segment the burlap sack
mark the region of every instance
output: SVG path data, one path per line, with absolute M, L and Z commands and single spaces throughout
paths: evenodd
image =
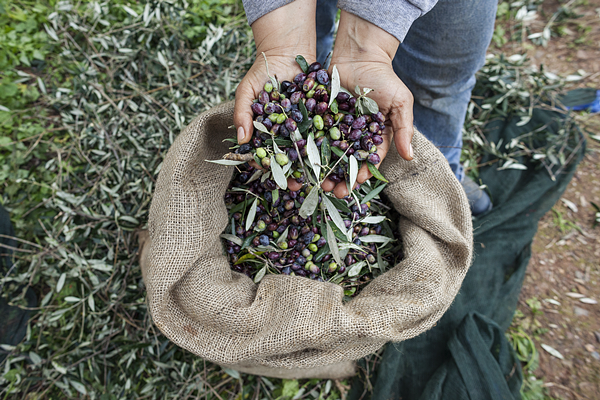
M 470 264 L 472 249 L 472 222 L 466 196 L 441 153 L 417 131 L 413 140 L 414 160 L 409 162 L 400 158 L 393 146 L 381 169 L 390 182 L 385 191 L 402 217 L 400 223 L 405 259 L 395 267 L 373 281 L 349 302 L 343 303 L 343 288 L 332 283 L 318 282 L 297 276 L 267 275 L 258 285 L 245 275 L 232 271 L 224 254 L 219 235 L 229 223 L 223 197 L 234 169 L 205 162 L 204 159 L 218 159 L 228 151 L 228 144 L 221 141 L 232 134 L 233 102 L 212 109 L 192 121 L 170 148 L 160 172 L 150 211 L 149 226 L 152 244 L 145 278 L 150 312 L 157 327 L 176 344 L 210 361 L 238 370 L 269 376 L 291 378 L 319 377 L 338 378 L 353 374 L 352 361 L 376 351 L 387 342 L 409 339 L 431 328 L 452 303 Z

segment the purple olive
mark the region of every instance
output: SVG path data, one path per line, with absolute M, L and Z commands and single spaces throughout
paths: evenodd
M 323 116 L 324 126 L 328 128 L 332 127 L 334 123 L 334 119 L 332 115 L 330 114 L 326 114 Z
M 287 118 L 285 121 L 284 125 L 286 129 L 290 132 L 294 132 L 295 131 L 297 127 L 297 123 L 291 118 Z
M 344 180 L 341 177 L 335 174 L 330 174 L 328 178 L 333 182 L 337 184 L 338 183 L 342 182 Z
M 290 97 L 290 103 L 294 105 L 299 103 L 303 97 L 305 97 L 304 93 L 297 91 L 299 92 L 294 92 Z
M 286 113 L 290 111 L 292 106 L 290 99 L 286 99 L 288 98 L 281 100 L 281 105 L 283 109 Z
M 347 255 L 344 260 L 345 265 L 347 266 L 352 265 L 355 261 L 353 256 L 351 255 Z
M 270 94 L 270 100 L 273 101 L 278 101 L 280 99 L 280 95 L 279 91 L 275 90 L 273 90 Z
M 353 121 L 354 123 L 354 119 L 353 115 L 347 114 L 343 117 L 343 123 L 348 125 L 352 125 Z
M 273 103 L 271 102 L 269 102 L 265 104 L 264 108 L 264 112 L 269 115 L 275 113 L 279 110 L 279 107 Z
M 268 103 L 270 99 L 270 94 L 263 90 L 261 90 L 258 97 L 258 100 L 260 104 L 264 105 Z
M 376 133 L 380 130 L 379 125 L 377 122 L 371 122 L 368 128 L 371 133 Z
M 328 104 L 325 102 L 321 102 L 316 105 L 315 110 L 314 110 L 316 114 L 320 115 L 326 112 L 328 108 Z
M 348 135 L 348 139 L 352 141 L 357 141 L 360 139 L 362 135 L 362 131 L 357 129 L 353 129 Z
M 338 103 L 339 104 L 347 102 L 349 100 L 350 96 L 348 93 L 344 92 L 339 92 L 337 96 L 336 95 L 336 99 Z
M 303 117 L 302 113 L 298 110 L 292 110 L 291 115 L 291 117 L 295 122 L 300 123 L 303 121 Z
M 369 162 L 375 165 L 379 164 L 381 161 L 380 156 L 376 153 L 371 153 L 367 158 L 368 162 Z
M 296 92 L 300 91 L 300 87 L 297 84 L 293 83 L 287 88 L 286 93 L 289 95 L 291 95 Z
M 298 145 L 298 149 L 302 150 L 306 145 L 306 139 L 301 139 L 297 141 L 296 142 L 297 147 Z
M 383 124 L 385 121 L 385 117 L 382 112 L 379 112 L 375 114 L 372 114 L 372 119 L 377 122 L 381 124 Z
M 315 62 L 311 64 L 310 65 L 308 68 L 308 73 L 311 73 L 319 70 L 322 69 L 322 65 L 318 62 Z
M 263 115 L 264 112 L 263 107 L 264 106 L 259 103 L 253 103 L 251 107 L 252 110 L 255 115 Z
M 380 135 L 373 135 L 372 138 L 373 144 L 377 146 L 382 144 L 384 140 L 382 136 Z
M 308 112 L 313 112 L 317 104 L 315 99 L 311 98 L 310 98 L 306 100 L 305 106 Z
M 354 153 L 354 157 L 359 161 L 362 161 L 366 159 L 369 155 L 369 154 L 367 151 L 363 150 L 359 150 Z
M 298 160 L 298 154 L 296 150 L 292 148 L 288 152 L 288 157 L 291 162 Z
M 270 132 L 274 135 L 278 135 L 279 133 L 280 125 L 278 124 L 273 124 L 273 125 L 270 130 Z
M 352 128 L 355 129 L 364 129 L 366 125 L 366 121 L 364 116 L 359 116 L 361 117 L 356 118 L 352 124 Z
M 348 149 L 349 145 L 347 141 L 340 141 L 339 146 L 340 150 L 345 151 Z
M 321 69 L 317 71 L 317 81 L 322 84 L 326 86 L 329 82 L 329 75 L 326 69 Z
M 282 81 L 280 85 L 281 91 L 282 92 L 286 92 L 291 84 L 292 84 L 292 82 L 285 80 L 286 81 Z
M 367 137 L 363 137 L 361 141 L 361 147 L 363 150 L 370 151 L 371 147 L 374 145 L 372 139 Z
M 315 86 L 315 80 L 311 78 L 307 78 L 304 82 L 302 88 L 302 89 L 304 92 L 308 92 L 314 88 Z
M 268 236 L 263 234 L 259 236 L 259 244 L 263 246 L 268 246 L 269 244 L 269 238 Z
M 294 77 L 293 82 L 298 85 L 299 85 L 303 83 L 307 76 L 305 73 L 299 73 Z
M 341 103 L 339 104 L 338 105 L 338 110 L 343 111 L 349 112 L 350 108 L 351 108 L 349 104 L 347 103 Z

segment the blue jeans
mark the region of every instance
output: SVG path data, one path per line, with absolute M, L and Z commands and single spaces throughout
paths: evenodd
M 393 61 L 393 66 L 396 73 L 411 91 L 414 97 L 414 124 L 445 156 L 459 181 L 462 181 L 464 174 L 460 159 L 462 143 L 462 129 L 472 90 L 475 84 L 475 73 L 484 65 L 486 52 L 492 37 L 498 0 L 440 0 L 432 10 L 414 22 L 405 39 L 400 45 Z M 317 59 L 322 63 L 332 48 L 335 16 L 337 10 L 335 0 L 317 0 Z

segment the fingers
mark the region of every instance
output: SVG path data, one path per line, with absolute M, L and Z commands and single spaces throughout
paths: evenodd
M 237 88 L 236 92 L 234 112 L 234 124 L 236 128 L 238 142 L 239 144 L 248 143 L 251 139 L 253 131 L 253 114 L 251 107 L 253 101 L 257 96 L 254 92 L 252 85 L 248 80 L 244 79 Z
M 295 178 L 289 177 L 287 178 L 288 188 L 291 191 L 297 191 L 301 189 L 302 188 L 302 184 L 298 183 Z
M 325 192 L 329 192 L 333 190 L 335 187 L 336 186 L 334 182 L 328 178 L 326 179 L 325 179 L 321 185 L 321 187 Z
M 397 149 L 400 156 L 406 160 L 413 160 L 413 149 L 411 143 L 414 132 L 413 123 L 412 97 L 411 95 L 409 101 L 406 100 L 401 102 L 390 111 L 390 119 L 392 124 L 394 141 Z

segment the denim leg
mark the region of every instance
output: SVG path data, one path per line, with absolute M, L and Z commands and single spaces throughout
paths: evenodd
M 414 22 L 407 35 L 404 42 L 400 45 L 393 62 L 395 72 L 411 91 L 414 97 L 414 125 L 444 154 L 457 178 L 462 181 L 464 174 L 460 161 L 462 142 L 462 130 L 472 88 L 475 84 L 475 73 L 484 65 L 486 52 L 492 37 L 498 0 L 440 0 L 432 10 Z
M 316 23 L 317 45 L 317 61 L 326 67 L 324 63 L 332 49 L 334 40 L 333 36 L 335 28 L 335 19 L 337 12 L 337 0 L 317 0 Z

